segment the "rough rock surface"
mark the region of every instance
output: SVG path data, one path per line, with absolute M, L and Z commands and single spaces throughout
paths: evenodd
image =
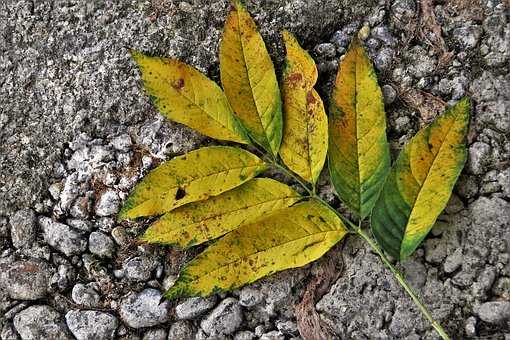
M 326 266 L 326 260 L 278 275 L 232 293 L 216 296 L 203 305 L 191 300 L 160 304 L 161 292 L 172 284 L 181 265 L 195 253 L 170 251 L 161 247 L 139 245 L 136 240 L 147 226 L 143 223 L 117 223 L 114 216 L 132 186 L 158 163 L 212 141 L 158 115 L 143 92 L 139 72 L 129 57 L 128 48 L 179 58 L 218 80 L 217 48 L 229 1 L 128 0 L 94 1 L 64 0 L 3 0 L 0 9 L 0 339 L 69 339 L 73 336 L 84 337 L 101 330 L 86 326 L 97 320 L 116 319 L 100 331 L 108 337 L 128 339 L 154 338 L 183 339 L 212 339 L 222 332 L 234 339 L 298 339 L 295 305 L 299 302 L 308 283 Z M 470 157 L 450 203 L 421 248 L 400 269 L 447 331 L 459 338 L 478 337 L 509 338 L 510 264 L 510 28 L 508 0 L 436 1 L 427 9 L 428 1 L 326 0 L 293 0 L 277 1 L 245 0 L 247 6 L 259 24 L 278 72 L 282 69 L 283 50 L 279 31 L 284 27 L 295 33 L 317 62 L 319 72 L 318 91 L 327 102 L 338 63 L 355 32 L 363 26 L 365 44 L 377 70 L 386 105 L 389 138 L 394 156 L 419 128 L 432 120 L 446 103 L 450 104 L 468 94 L 473 100 L 473 116 L 468 141 Z M 381 263 L 361 241 L 351 236 L 329 254 L 334 263 L 344 263 L 342 274 L 319 296 L 315 308 L 337 338 L 362 339 L 437 339 L 435 333 Z M 343 209 L 325 180 L 320 181 L 323 198 Z M 445 42 L 439 40 L 425 14 L 433 15 Z
M 75 310 L 68 312 L 65 316 L 67 325 L 74 336 L 79 340 L 95 339 L 100 340 L 114 339 L 116 329 L 118 325 L 118 321 L 116 317 L 110 314 L 102 312 L 89 310 Z

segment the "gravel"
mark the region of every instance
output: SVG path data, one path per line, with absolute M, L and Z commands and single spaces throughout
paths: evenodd
M 86 285 L 79 283 L 73 286 L 71 295 L 73 301 L 77 304 L 82 306 L 86 308 L 92 308 L 99 307 L 100 301 L 100 296 L 98 292 L 90 285 Z
M 492 301 L 484 303 L 477 308 L 476 312 L 482 321 L 492 324 L 501 324 L 509 320 L 510 320 L 510 301 Z
M 49 280 L 51 273 L 50 268 L 46 263 L 41 261 L 30 260 L 28 261 L 18 261 L 11 264 L 0 264 L 0 285 L 11 298 L 17 300 L 35 300 L 43 298 L 47 295 L 48 291 Z
M 65 324 L 62 316 L 50 306 L 42 305 L 35 305 L 23 310 L 14 317 L 14 327 L 23 340 L 38 340 L 42 339 L 53 340 L 71 340 L 72 338 Z
M 37 230 L 36 223 L 36 216 L 33 210 L 29 209 L 23 209 L 25 210 L 20 210 L 15 213 L 10 220 L 11 228 L 11 237 L 12 243 L 15 248 L 29 248 L 32 244 L 35 239 Z
M 51 246 L 57 250 L 68 256 L 80 254 L 86 250 L 87 246 L 87 242 L 82 233 L 64 224 L 54 221 L 47 217 L 41 217 L 39 221 L 43 234 L 44 240 Z
M 65 316 L 68 327 L 77 340 L 83 340 L 94 339 L 101 340 L 114 339 L 115 332 L 118 326 L 118 321 L 116 317 L 108 313 L 90 310 L 73 310 L 68 312 Z
M 220 303 L 214 310 L 201 321 L 200 326 L 207 334 L 212 336 L 225 335 L 229 335 L 233 333 L 241 326 L 242 320 L 242 309 L 238 302 L 235 298 L 227 298 L 220 302 Z
M 89 236 L 88 246 L 91 253 L 96 255 L 100 257 L 104 257 L 109 258 L 113 257 L 115 249 L 115 245 L 113 240 L 107 235 L 101 232 L 92 232 Z
M 120 207 L 120 200 L 117 192 L 112 190 L 108 190 L 101 194 L 97 202 L 95 207 L 95 211 L 96 215 L 101 216 L 108 216 L 115 215 L 119 211 Z
M 161 303 L 162 295 L 157 289 L 145 289 L 139 293 L 131 293 L 121 301 L 119 313 L 123 321 L 130 327 L 135 328 L 151 327 L 167 322 L 169 317 L 168 314 L 169 302 L 167 301 Z
M 217 297 L 213 295 L 213 296 L 206 298 L 198 297 L 190 298 L 179 304 L 175 308 L 176 316 L 178 320 L 194 319 L 200 316 L 211 309 L 215 306 L 217 301 Z
M 193 325 L 188 321 L 183 321 L 183 320 L 172 323 L 168 332 L 168 340 L 190 340 L 194 339 L 194 333 Z

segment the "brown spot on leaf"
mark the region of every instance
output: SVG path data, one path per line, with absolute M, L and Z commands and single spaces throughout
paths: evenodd
M 306 98 L 307 102 L 308 105 L 313 104 L 317 103 L 316 102 L 316 98 L 313 95 L 312 91 L 308 91 L 307 94 Z
M 301 74 L 299 73 L 293 73 L 288 76 L 288 81 L 290 85 L 295 86 L 296 86 L 298 82 L 300 82 L 303 78 Z
M 176 89 L 179 90 L 183 88 L 184 86 L 184 80 L 183 78 L 179 78 L 172 86 Z

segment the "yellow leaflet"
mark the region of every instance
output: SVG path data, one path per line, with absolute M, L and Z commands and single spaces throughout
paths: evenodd
M 226 21 L 220 48 L 220 72 L 222 84 L 229 101 L 238 116 L 254 140 L 272 154 L 276 155 L 280 145 L 282 133 L 282 118 L 280 93 L 274 67 L 263 40 L 258 31 L 255 23 L 246 10 L 238 1 L 234 1 L 234 8 L 229 14 Z
M 255 178 L 237 188 L 202 202 L 197 202 L 186 205 L 166 214 L 146 231 L 143 239 L 150 243 L 174 244 L 184 248 L 199 244 L 209 240 L 217 238 L 235 229 L 239 226 L 249 221 L 294 204 L 301 199 L 300 195 L 287 185 L 268 178 Z
M 320 203 L 314 200 L 296 204 L 244 225 L 233 231 L 217 241 L 198 256 L 184 268 L 175 284 L 165 295 L 169 298 L 184 296 L 206 295 L 220 291 L 234 289 L 255 281 L 263 277 L 285 269 L 299 267 L 316 260 L 346 235 L 346 228 L 338 216 L 332 211 Z
M 328 145 L 328 129 L 327 118 L 322 101 L 317 93 L 313 88 L 317 80 L 317 71 L 314 61 L 306 51 L 302 49 L 293 35 L 287 31 L 283 31 L 283 35 L 287 52 L 286 62 L 282 82 L 282 89 L 284 116 L 284 127 L 282 143 L 279 152 L 283 161 L 290 169 L 309 182 L 316 183 L 325 161 Z
M 372 213 L 372 227 L 373 233 L 377 240 L 386 251 L 396 258 L 404 259 L 411 255 L 428 233 L 445 207 L 450 197 L 455 183 L 464 165 L 466 158 L 465 138 L 468 130 L 470 106 L 469 100 L 465 98 L 452 107 L 429 126 L 421 130 L 417 134 L 402 150 L 390 173 Z
M 132 56 L 140 68 L 145 87 L 153 102 L 162 114 L 172 120 L 190 127 L 205 135 L 213 138 L 247 144 L 249 140 L 241 124 L 234 115 L 225 95 L 219 86 L 191 66 L 177 60 L 165 58 L 149 57 L 133 50 Z
M 362 219 L 368 216 L 374 205 L 390 168 L 390 159 L 388 145 L 386 137 L 386 119 L 381 91 L 378 85 L 374 69 L 361 43 L 355 37 L 340 65 L 331 99 L 330 110 L 328 165 L 332 181 L 340 199 Z
M 215 196 L 238 186 L 254 177 L 259 173 L 266 169 L 266 165 L 256 156 L 244 150 L 238 148 L 222 146 L 213 146 L 199 149 L 164 163 L 148 174 L 135 188 L 125 203 L 119 215 L 119 219 L 131 219 L 144 216 L 160 215 L 184 204 L 205 199 L 211 196 Z

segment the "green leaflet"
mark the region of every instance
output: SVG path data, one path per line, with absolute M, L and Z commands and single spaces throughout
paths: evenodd
M 373 233 L 376 239 L 383 249 L 394 257 L 402 260 L 410 256 L 423 240 L 433 226 L 437 218 L 447 204 L 456 181 L 464 165 L 466 158 L 465 138 L 468 130 L 470 106 L 468 99 L 463 99 L 440 116 L 432 124 L 421 130 L 417 134 L 404 148 L 401 152 L 389 175 L 373 211 L 371 220 Z
M 389 150 L 386 135 L 386 120 L 382 96 L 372 64 L 358 39 L 354 39 L 339 67 L 335 85 L 330 104 L 328 165 L 332 182 L 341 200 L 362 219 L 368 216 L 374 205 L 390 168 L 390 161 Z

